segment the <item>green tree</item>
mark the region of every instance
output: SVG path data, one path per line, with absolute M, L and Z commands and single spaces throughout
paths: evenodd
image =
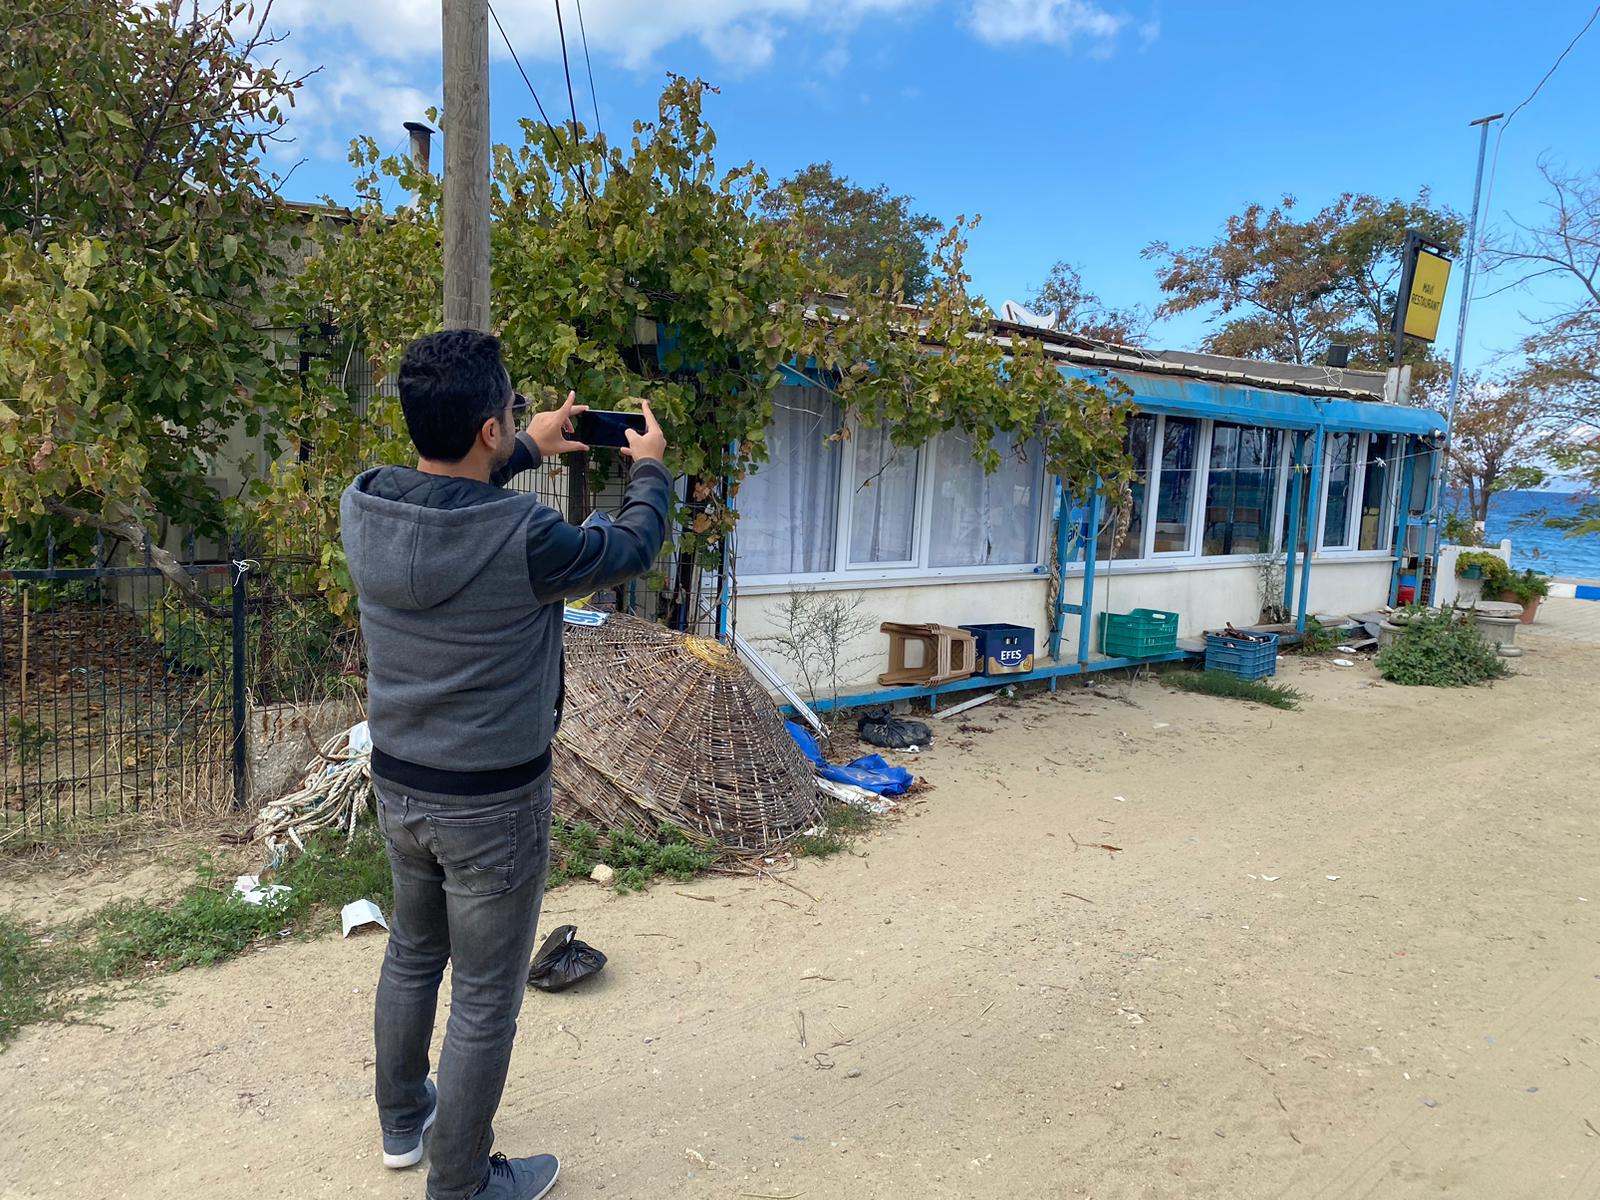
M 750 162 L 724 169 L 715 160 L 715 136 L 702 111 L 705 84 L 675 77 L 664 90 L 654 122 L 638 122 L 622 148 L 582 129 L 524 121 L 522 145 L 493 149 L 493 313 L 513 377 L 524 388 L 574 389 L 585 403 L 607 408 L 647 395 L 670 436 L 669 468 L 690 479 L 689 550 L 713 548 L 736 519 L 721 481 L 732 489 L 766 458 L 764 438 L 779 383 L 801 370 L 838 395 L 844 415 L 839 438 L 855 423 L 885 423 L 903 445 L 958 426 L 970 434 L 987 466 L 1036 438 L 1047 464 L 1080 490 L 1119 488 L 1126 476 L 1119 388 L 1063 378 L 1035 339 L 1019 338 L 1009 350 L 974 334 L 986 328 L 988 306 L 970 291 L 963 263 L 968 225 L 960 222 L 930 252 L 929 279 L 917 314 L 907 314 L 892 281 L 855 291 L 846 315 L 818 301 L 833 276 L 814 263 L 798 227 L 770 219 L 761 202 L 772 190 L 765 173 Z M 441 296 L 440 185 L 364 138 L 354 147 L 358 194 L 377 197 L 376 178 L 388 174 L 418 198 L 394 211 L 369 198 L 351 224 L 322 224 L 295 298 L 305 311 L 330 314 L 345 330 L 357 330 L 379 370 L 392 370 L 406 341 L 439 325 Z M 280 463 L 254 510 L 274 530 L 319 529 L 324 546 L 322 586 L 338 610 L 349 602 L 337 538 L 337 495 L 355 471 L 377 458 L 401 462 L 409 453 L 392 400 L 379 400 L 372 433 L 360 434 L 333 365 L 291 413 L 291 436 L 316 450 Z M 573 182 L 581 173 L 592 200 Z
M 1081 273 L 1073 263 L 1063 260 L 1053 265 L 1045 281 L 1031 296 L 1027 306 L 1035 312 L 1052 315 L 1056 329 L 1099 340 L 1129 345 L 1139 345 L 1150 322 L 1150 316 L 1139 308 L 1119 309 L 1106 304 L 1084 284 Z
M 223 0 L 208 11 L 171 0 L 138 6 L 114 0 L 11 0 L 0 17 L 0 301 L 8 317 L 0 326 L 0 527 L 55 514 L 139 542 L 164 516 L 212 532 L 222 524 L 221 502 L 203 482 L 232 427 L 259 432 L 284 392 L 270 333 L 268 293 L 285 235 L 260 155 L 278 132 L 299 81 L 262 62 L 276 41 L 266 30 L 267 6 L 253 12 L 238 0 Z M 156 561 L 191 596 L 187 578 L 157 545 Z
M 1457 254 L 1464 232 L 1463 221 L 1449 209 L 1435 206 L 1425 188 L 1414 201 L 1384 201 L 1369 195 L 1348 193 L 1302 220 L 1292 195 L 1270 208 L 1254 202 L 1228 219 L 1220 236 L 1209 244 L 1176 250 L 1164 242 L 1153 243 L 1142 253 L 1158 265 L 1158 284 L 1168 298 L 1156 312 L 1159 317 L 1210 308 L 1221 323 L 1202 345 L 1212 353 L 1304 364 L 1322 362 L 1331 343 L 1351 345 L 1351 365 L 1368 369 L 1386 368 L 1392 348 L 1390 328 L 1401 270 L 1400 254 L 1406 231 L 1415 229 Z M 1407 342 L 1407 361 L 1414 364 L 1416 387 L 1425 388 L 1442 369 L 1423 343 Z
M 929 284 L 929 242 L 945 230 L 939 219 L 913 211 L 914 199 L 905 195 L 892 195 L 886 185 L 866 188 L 835 172 L 831 163 L 813 163 L 761 194 L 761 210 L 771 219 L 796 225 L 807 260 L 835 278 L 837 287 L 850 293 L 901 279 L 906 300 L 914 302 L 922 298 Z

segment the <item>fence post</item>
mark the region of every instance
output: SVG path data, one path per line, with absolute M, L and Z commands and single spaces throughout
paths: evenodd
M 248 564 L 243 560 L 240 543 L 235 537 L 232 546 L 232 752 L 235 810 L 244 810 L 248 800 L 247 731 L 246 726 L 246 609 Z

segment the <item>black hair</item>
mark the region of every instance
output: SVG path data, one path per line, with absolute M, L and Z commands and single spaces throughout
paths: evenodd
M 417 338 L 406 347 L 398 375 L 400 401 L 412 441 L 422 457 L 443 462 L 458 462 L 467 455 L 484 421 L 502 414 L 510 395 L 508 377 L 502 359 L 500 341 L 494 336 L 468 329 L 452 329 Z

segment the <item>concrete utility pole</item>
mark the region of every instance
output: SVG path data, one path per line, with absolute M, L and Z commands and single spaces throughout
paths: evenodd
M 490 224 L 489 201 L 490 151 L 488 72 L 488 0 L 443 0 L 443 79 L 445 154 L 443 182 L 443 215 L 444 327 L 490 330 Z

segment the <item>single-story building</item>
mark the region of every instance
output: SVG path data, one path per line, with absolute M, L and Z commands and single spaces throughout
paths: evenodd
M 1403 585 L 1416 586 L 1415 562 L 1431 512 L 1445 418 L 1431 409 L 1384 402 L 1383 374 L 1115 346 L 1029 328 L 1028 337 L 1046 337 L 1064 375 L 1119 379 L 1133 394 L 1127 441 L 1137 473 L 1130 503 L 1114 513 L 1066 494 L 1028 445 L 1007 452 L 997 472 L 985 474 L 961 432 L 945 433 L 922 447 L 894 447 L 887 429 L 855 428 L 847 438 L 828 438 L 842 422 L 831 392 L 798 374 L 782 388 L 767 439 L 770 459 L 739 488 L 732 620 L 748 643 L 779 633 L 788 596 L 805 590 L 858 592 L 872 629 L 841 650 L 841 687 L 870 694 L 887 663 L 888 640 L 878 622 L 1011 623 L 1036 631 L 1036 674 L 1066 674 L 1111 664 L 1099 653 L 1098 614 L 1149 607 L 1178 613 L 1180 638 L 1219 627 L 1369 610 L 1394 601 Z M 793 670 L 775 657 L 771 664 L 794 683 Z

